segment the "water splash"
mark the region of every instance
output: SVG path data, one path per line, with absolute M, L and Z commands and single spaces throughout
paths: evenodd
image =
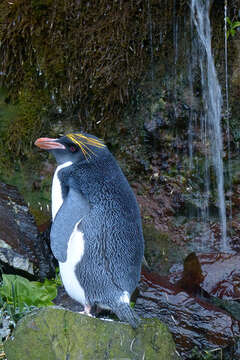
M 221 120 L 222 98 L 221 91 L 216 72 L 214 62 L 211 46 L 211 29 L 209 16 L 210 4 L 210 0 L 191 0 L 191 11 L 192 19 L 198 35 L 200 50 L 199 62 L 201 73 L 203 97 L 202 96 L 204 115 L 205 117 L 207 142 L 210 142 L 211 154 L 211 160 L 214 166 L 217 185 L 219 214 L 221 225 L 221 234 L 222 238 L 221 249 L 225 251 L 228 250 L 227 240 L 225 199 L 224 190 L 223 165 L 222 157 L 223 149 L 223 144 L 220 124 Z

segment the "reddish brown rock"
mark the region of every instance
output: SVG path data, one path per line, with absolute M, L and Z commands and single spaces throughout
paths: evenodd
M 167 324 L 174 337 L 177 349 L 180 354 L 182 359 L 188 359 L 191 353 L 194 348 L 212 350 L 217 348 L 228 349 L 229 352 L 234 352 L 235 338 L 240 335 L 240 323 L 231 317 L 228 313 L 196 296 L 190 295 L 185 291 L 181 290 L 178 285 L 170 284 L 168 277 L 162 277 L 155 273 L 151 273 L 144 270 L 142 274 L 141 284 L 139 290 L 140 292 L 136 302 L 135 308 L 140 316 L 149 318 L 156 317 Z
M 184 263 L 184 271 L 182 265 L 175 266 L 176 271 L 170 275 L 169 279 L 171 283 L 178 283 L 184 290 L 188 286 L 193 288 L 194 284 L 199 286 L 210 295 L 227 300 L 240 300 L 240 254 L 221 253 L 197 254 L 191 253 L 186 259 Z

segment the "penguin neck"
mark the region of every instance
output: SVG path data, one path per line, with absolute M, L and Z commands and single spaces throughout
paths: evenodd
M 58 166 L 55 171 L 52 184 L 52 220 L 53 222 L 58 211 L 62 205 L 63 201 L 63 194 L 62 187 L 58 174 L 61 169 L 71 166 L 73 163 L 70 161 L 69 161 L 59 165 Z

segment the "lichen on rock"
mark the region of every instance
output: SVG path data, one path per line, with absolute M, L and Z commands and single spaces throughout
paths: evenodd
M 81 314 L 72 312 L 61 308 L 49 307 L 37 311 L 25 316 L 18 324 L 11 338 L 9 338 L 5 344 L 5 350 L 8 360 L 46 360 L 67 359 L 71 360 L 118 359 L 133 359 L 170 360 L 177 359 L 174 342 L 171 335 L 166 326 L 157 319 L 144 319 L 138 329 L 134 330 L 129 325 L 115 321 L 108 321 L 91 317 Z

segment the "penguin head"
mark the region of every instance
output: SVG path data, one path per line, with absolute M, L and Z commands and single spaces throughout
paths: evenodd
M 90 161 L 92 157 L 97 157 L 98 153 L 106 148 L 103 142 L 98 138 L 88 134 L 82 133 L 71 133 L 57 139 L 47 138 L 40 138 L 35 141 L 35 145 L 42 149 L 48 150 L 54 155 L 56 159 L 58 164 L 63 164 L 69 161 L 73 163 L 81 161 Z

